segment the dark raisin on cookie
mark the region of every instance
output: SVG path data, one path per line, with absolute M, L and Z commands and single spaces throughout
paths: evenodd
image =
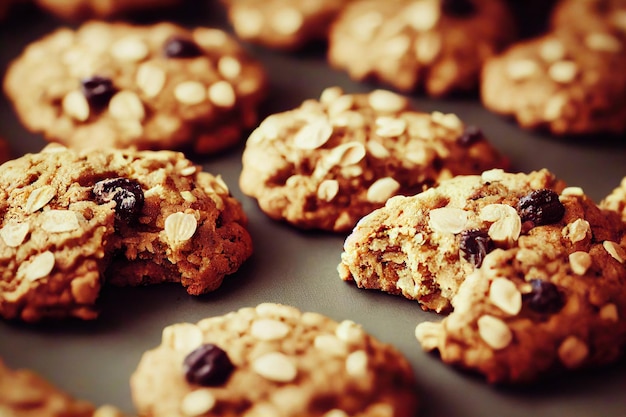
M 473 264 L 477 267 L 480 267 L 486 255 L 494 249 L 494 244 L 487 232 L 477 229 L 463 230 L 460 235 L 460 249 L 463 256 L 467 261 Z
M 547 189 L 535 190 L 520 199 L 517 205 L 517 210 L 521 218 L 522 222 L 532 222 L 535 226 L 544 225 L 555 223 L 561 220 L 565 212 L 565 208 L 559 199 L 559 195 L 554 191 Z
M 92 193 L 95 199 L 98 204 L 104 204 L 114 200 L 116 204 L 115 210 L 117 218 L 128 223 L 135 219 L 143 207 L 144 201 L 144 194 L 140 184 L 137 181 L 121 177 L 119 178 L 106 179 L 96 183 L 92 189 Z
M 541 279 L 531 279 L 529 282 L 531 286 L 531 292 L 525 296 L 528 306 L 533 310 L 539 313 L 545 313 L 552 314 L 557 312 L 564 306 L 564 297 L 555 284 Z
M 172 58 L 190 58 L 197 57 L 203 54 L 203 52 L 197 44 L 191 40 L 179 37 L 170 37 L 166 42 L 164 46 L 164 52 L 167 57 Z
M 183 368 L 186 379 L 189 383 L 198 384 L 204 386 L 218 386 L 224 384 L 228 379 L 235 367 L 230 360 L 226 352 L 216 345 L 210 344 L 204 344 L 197 348 L 186 356 L 183 363 Z
M 450 16 L 459 17 L 468 17 L 476 12 L 476 8 L 471 0 L 441 0 L 441 6 L 443 13 Z
M 97 109 L 102 108 L 107 106 L 112 96 L 115 94 L 116 90 L 111 79 L 97 75 L 91 77 L 85 78 L 81 80 L 81 90 L 91 107 Z
M 457 143 L 462 146 L 467 147 L 485 138 L 481 129 L 475 126 L 470 125 L 465 128 L 463 133 L 457 138 Z

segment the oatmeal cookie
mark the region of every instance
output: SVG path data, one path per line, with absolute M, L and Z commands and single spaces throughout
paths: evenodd
M 328 60 L 333 67 L 347 71 L 350 77 L 359 81 L 373 79 L 406 93 L 422 87 L 430 96 L 443 96 L 455 92 L 476 90 L 481 68 L 486 59 L 496 54 L 515 38 L 514 21 L 504 1 L 498 0 L 410 0 L 388 1 L 367 0 L 351 3 L 345 7 L 331 27 L 329 38 Z
M 168 23 L 147 26 L 91 21 L 74 30 L 63 28 L 31 44 L 9 67 L 3 85 L 24 125 L 30 130 L 43 133 L 47 139 L 78 149 L 111 147 L 115 148 L 162 149 L 188 150 L 202 154 L 214 153 L 238 143 L 242 131 L 256 124 L 256 109 L 264 93 L 266 80 L 264 71 L 259 63 L 251 59 L 232 37 L 219 29 L 199 28 L 190 30 Z
M 413 197 L 396 197 L 361 221 L 346 240 L 339 270 L 343 280 L 354 280 L 359 287 L 379 289 L 417 300 L 423 308 L 443 312 L 454 310 L 441 321 L 419 323 L 415 334 L 425 350 L 438 350 L 444 362 L 484 374 L 488 381 L 512 383 L 528 382 L 548 373 L 609 363 L 618 359 L 626 342 L 626 227 L 615 213 L 601 209 L 577 187 L 568 187 L 546 170 L 524 174 L 490 170 L 479 176 L 458 176 Z
M 613 71 L 626 65 L 626 57 L 623 53 L 624 42 L 618 38 L 608 34 L 556 31 L 540 37 L 518 43 L 499 56 L 491 59 L 486 63 L 482 73 L 481 98 L 486 108 L 500 114 L 514 117 L 521 127 L 531 129 L 542 129 L 556 135 L 580 135 L 598 133 L 609 133 L 618 134 L 626 130 L 626 73 Z
M 581 31 L 587 33 L 611 34 L 622 38 L 626 38 L 626 3 L 622 0 L 560 0 L 554 9 L 551 16 L 552 29 L 562 29 L 572 31 Z
M 349 231 L 361 217 L 384 204 L 389 197 L 400 194 L 407 195 L 416 193 L 454 175 L 479 173 L 487 169 L 506 166 L 507 162 L 486 140 L 479 129 L 465 125 L 453 114 L 419 112 L 411 108 L 406 98 L 386 90 L 376 90 L 367 94 L 346 94 L 336 86 L 323 91 L 319 100 L 308 100 L 296 109 L 270 116 L 254 131 L 248 140 L 244 151 L 240 187 L 244 193 L 257 199 L 260 207 L 271 218 L 283 220 L 303 229 L 319 229 L 338 232 Z
M 221 0 L 227 7 L 229 19 L 237 36 L 242 39 L 268 47 L 285 50 L 293 50 L 298 49 L 316 40 L 325 40 L 328 35 L 329 26 L 343 7 L 353 0 Z
M 136 285 L 179 281 L 190 294 L 200 294 L 216 289 L 227 274 L 233 273 L 252 252 L 251 238 L 245 227 L 247 221 L 240 205 L 230 194 L 222 179 L 205 172 L 178 153 L 169 151 L 73 151 L 52 143 L 39 153 L 25 155 L 0 166 L 0 316 L 32 322 L 47 318 L 67 318 L 94 319 L 97 315 L 96 302 L 103 282 L 119 285 Z
M 131 391 L 134 403 L 140 415 L 152 417 L 183 417 L 191 415 L 227 416 L 338 417 L 375 417 L 380 416 L 415 417 L 417 403 L 414 377 L 409 363 L 396 349 L 377 340 L 352 321 L 346 320 L 339 323 L 318 313 L 302 312 L 293 307 L 265 302 L 253 308 L 244 308 L 222 316 L 203 319 L 196 324 L 188 323 L 175 324 L 164 328 L 161 345 L 144 353 L 131 379 Z

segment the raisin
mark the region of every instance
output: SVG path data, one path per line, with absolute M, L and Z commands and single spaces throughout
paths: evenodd
M 111 79 L 99 76 L 92 76 L 81 80 L 81 89 L 83 94 L 92 108 L 100 109 L 107 106 L 112 96 L 115 94 L 116 90 Z
M 450 16 L 461 17 L 468 17 L 476 12 L 476 8 L 474 4 L 471 0 L 442 0 L 441 5 L 443 13 Z
M 164 46 L 164 52 L 167 57 L 172 58 L 191 58 L 199 56 L 203 54 L 203 52 L 199 46 L 194 42 L 190 40 L 178 37 L 170 37 L 166 42 Z
M 214 344 L 203 344 L 185 357 L 183 364 L 183 368 L 185 376 L 188 382 L 205 386 L 218 386 L 224 384 L 230 376 L 235 367 L 230 360 L 226 352 Z
M 475 126 L 467 126 L 462 134 L 457 139 L 457 143 L 462 146 L 467 147 L 485 138 L 481 129 Z
M 530 279 L 531 289 L 531 293 L 525 295 L 529 307 L 533 310 L 540 313 L 556 313 L 564 306 L 564 300 L 563 296 L 555 284 L 539 279 Z
M 535 190 L 520 199 L 517 205 L 517 210 L 523 222 L 531 221 L 535 226 L 555 223 L 561 220 L 565 212 L 565 208 L 559 199 L 559 195 L 554 191 L 547 189 Z
M 117 218 L 128 223 L 135 219 L 142 209 L 144 202 L 144 195 L 140 184 L 134 180 L 119 177 L 100 181 L 95 184 L 92 191 L 94 197 L 98 204 L 104 204 L 114 200 L 116 204 L 115 210 Z
M 463 230 L 460 235 L 460 247 L 463 257 L 469 262 L 473 264 L 477 267 L 480 267 L 486 255 L 494 249 L 494 245 L 493 242 L 486 232 L 477 229 Z

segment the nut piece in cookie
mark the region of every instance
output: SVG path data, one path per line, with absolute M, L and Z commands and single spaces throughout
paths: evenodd
M 283 220 L 299 228 L 345 232 L 351 230 L 359 219 L 376 208 L 381 207 L 391 196 L 415 194 L 445 178 L 461 174 L 475 174 L 494 167 L 504 167 L 507 163 L 475 127 L 465 125 L 453 114 L 419 112 L 412 109 L 405 97 L 383 90 L 377 90 L 367 94 L 345 94 L 339 87 L 332 87 L 323 91 L 319 100 L 308 100 L 296 109 L 272 115 L 262 122 L 247 141 L 243 156 L 243 166 L 239 183 L 244 193 L 257 199 L 260 207 L 271 218 Z
M 388 1 L 367 0 L 353 2 L 345 7 L 330 28 L 328 59 L 333 67 L 347 71 L 351 78 L 361 81 L 373 79 L 398 90 L 407 92 L 422 89 L 431 96 L 443 96 L 451 93 L 475 90 L 478 85 L 480 70 L 485 60 L 499 52 L 515 38 L 514 21 L 505 2 L 500 0 L 410 0 Z
M 595 366 L 612 362 L 619 358 L 626 342 L 626 226 L 615 213 L 602 210 L 577 187 L 567 187 L 546 170 L 514 174 L 491 169 L 480 176 L 458 176 L 413 197 L 396 197 L 361 221 L 346 241 L 339 269 L 342 279 L 355 281 L 360 287 L 380 289 L 418 300 L 423 308 L 442 312 L 454 310 L 439 323 L 423 322 L 416 327 L 416 336 L 425 350 L 438 350 L 444 362 L 484 374 L 489 382 L 515 383 L 532 381 L 543 375 L 561 370 Z
M 117 16 L 127 13 L 166 7 L 174 5 L 180 2 L 180 0 L 35 0 L 36 4 L 50 12 L 64 19 L 72 20 L 99 19 Z
M 226 275 L 235 272 L 252 251 L 251 238 L 245 227 L 247 220 L 240 205 L 230 194 L 221 178 L 202 171 L 179 153 L 168 151 L 126 151 L 110 150 L 76 152 L 57 145 L 48 145 L 42 152 L 23 156 L 0 166 L 0 189 L 3 195 L 0 213 L 0 316 L 32 322 L 47 318 L 67 318 L 94 319 L 97 315 L 96 303 L 103 281 L 117 285 L 135 285 L 180 281 L 190 294 L 200 294 L 217 289 Z
M 290 306 L 266 303 L 251 308 L 244 308 L 222 316 L 208 318 L 195 323 L 177 323 L 163 329 L 161 345 L 145 352 L 131 378 L 131 395 L 139 414 L 154 417 L 182 417 L 194 415 L 234 416 L 249 417 L 261 415 L 289 417 L 306 416 L 314 417 L 377 416 L 415 417 L 417 409 L 417 398 L 413 373 L 409 363 L 395 348 L 372 337 L 354 322 L 347 320 L 338 323 L 318 313 L 300 311 Z
M 597 133 L 610 133 L 617 134 L 626 131 L 626 72 L 613 70 L 626 66 L 626 37 L 615 36 L 610 33 L 571 31 L 561 29 L 542 36 L 515 44 L 502 54 L 487 61 L 482 71 L 481 99 L 486 108 L 502 115 L 514 117 L 522 128 L 546 130 L 555 135 L 581 135 Z
M 299 49 L 315 40 L 326 40 L 330 25 L 342 8 L 352 0 L 222 0 L 228 11 L 228 17 L 237 36 L 244 40 L 272 48 L 287 50 Z
M 86 401 L 75 399 L 51 384 L 32 371 L 24 369 L 13 370 L 7 367 L 0 358 L 0 415 L 10 417 L 30 417 L 35 416 L 58 417 L 125 417 L 122 413 L 113 406 L 106 405 L 96 408 Z
M 241 138 L 241 132 L 256 123 L 258 105 L 265 93 L 266 77 L 263 68 L 247 54 L 234 38 L 220 29 L 198 28 L 190 30 L 168 23 L 147 26 L 91 21 L 74 30 L 60 29 L 28 46 L 22 54 L 11 63 L 4 80 L 4 88 L 24 125 L 30 130 L 43 133 L 46 139 L 77 149 L 100 148 L 176 149 L 203 154 L 214 153 L 236 144 Z

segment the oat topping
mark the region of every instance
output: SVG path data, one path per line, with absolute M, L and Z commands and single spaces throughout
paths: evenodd
M 520 312 L 522 305 L 522 296 L 513 282 L 505 278 L 496 278 L 491 282 L 489 293 L 489 300 L 496 306 L 506 313 L 512 315 L 516 315 Z
M 39 280 L 49 275 L 54 267 L 55 263 L 55 259 L 54 254 L 50 251 L 46 251 L 36 255 L 27 263 L 21 264 L 17 271 L 17 277 L 31 282 Z
M 213 409 L 217 401 L 215 397 L 211 391 L 207 389 L 197 389 L 186 394 L 181 403 L 181 410 L 186 416 L 193 417 L 204 415 Z
M 0 229 L 0 236 L 3 240 L 6 245 L 10 247 L 17 247 L 23 243 L 30 229 L 29 223 L 25 222 L 9 222 Z
M 297 369 L 288 357 L 282 353 L 278 352 L 270 352 L 255 359 L 252 365 L 253 369 L 256 373 L 269 380 L 275 382 L 291 382 L 297 377 Z
M 618 244 L 614 242 L 608 240 L 603 242 L 603 246 L 605 249 L 614 259 L 623 264 L 626 260 L 626 251 Z
M 508 346 L 511 342 L 513 338 L 513 334 L 504 321 L 496 317 L 489 315 L 482 315 L 477 322 L 479 334 L 482 340 L 495 350 L 499 350 Z
M 468 219 L 468 212 L 462 209 L 451 207 L 441 207 L 430 211 L 429 218 L 429 226 L 435 231 L 441 233 L 450 233 L 457 234 L 464 230 L 466 227 Z
M 558 349 L 558 356 L 564 366 L 568 368 L 574 368 L 580 365 L 585 360 L 589 353 L 588 347 L 585 343 L 575 336 L 568 336 L 561 344 Z
M 33 213 L 39 210 L 48 204 L 56 195 L 56 191 L 53 186 L 46 185 L 35 189 L 31 192 L 25 205 L 24 210 L 28 213 Z
M 195 233 L 198 225 L 196 218 L 193 214 L 179 212 L 173 213 L 168 216 L 165 221 L 165 225 L 164 229 L 168 239 L 168 241 L 174 244 L 188 241 Z

